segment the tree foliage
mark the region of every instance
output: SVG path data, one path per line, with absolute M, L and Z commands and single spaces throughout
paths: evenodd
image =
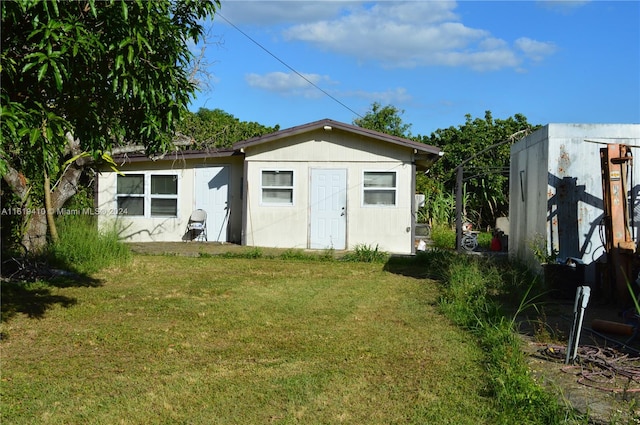
M 404 123 L 401 116 L 405 112 L 391 105 L 383 106 L 378 102 L 374 102 L 371 107 L 371 110 L 367 112 L 364 116 L 353 120 L 353 124 L 360 127 L 400 137 L 411 137 L 410 129 L 411 125 Z
M 222 148 L 230 147 L 237 142 L 277 131 L 280 129 L 279 125 L 272 127 L 264 126 L 256 122 L 241 121 L 231 114 L 219 109 L 210 110 L 205 108 L 200 108 L 197 113 L 187 113 L 184 120 L 179 124 L 178 130 L 196 141 L 190 148 L 195 149 Z
M 195 86 L 189 79 L 187 68 L 193 56 L 188 44 L 191 40 L 198 41 L 203 35 L 202 19 L 214 14 L 219 5 L 219 0 L 94 1 L 21 0 L 14 2 L 0 2 L 2 49 L 0 54 L 2 86 L 0 91 L 1 119 L 0 172 L 9 188 L 17 195 L 23 208 L 42 208 L 44 195 L 51 195 L 53 208 L 60 208 L 73 194 L 83 167 L 92 159 L 102 158 L 115 147 L 133 142 L 145 146 L 148 153 L 164 151 L 170 146 L 176 122 L 184 115 Z M 27 220 L 40 220 L 31 216 Z
M 465 123 L 459 126 L 436 130 L 429 137 L 423 136 L 417 138 L 422 142 L 442 148 L 445 154 L 431 169 L 428 178 L 435 182 L 443 183 L 446 191 L 455 191 L 456 168 L 465 161 L 469 160 L 464 166 L 464 180 L 466 196 L 467 218 L 473 221 L 479 226 L 494 226 L 496 218 L 508 215 L 509 189 L 508 178 L 511 142 L 540 127 L 528 123 L 525 115 L 517 114 L 506 119 L 494 119 L 490 111 L 486 111 L 484 118 L 473 118 L 468 113 L 465 117 Z M 519 137 L 511 138 L 514 134 Z

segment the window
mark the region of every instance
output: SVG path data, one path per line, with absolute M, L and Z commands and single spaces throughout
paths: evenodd
M 177 175 L 171 174 L 167 175 L 157 174 L 129 174 L 125 175 L 118 175 L 117 180 L 117 200 L 118 214 L 122 215 L 139 216 L 150 216 L 173 217 L 177 216 L 178 192 L 178 179 Z
M 177 216 L 177 190 L 178 188 L 176 175 L 151 175 L 151 187 L 150 210 L 151 216 Z
M 144 216 L 144 174 L 129 174 L 127 175 L 118 175 L 117 180 L 117 207 L 119 214 L 138 216 Z
M 261 183 L 262 189 L 262 203 L 269 204 L 293 205 L 293 171 L 284 171 L 276 170 L 272 171 L 268 170 L 263 170 Z
M 392 206 L 396 205 L 396 172 L 364 172 L 363 199 L 363 205 L 381 205 Z

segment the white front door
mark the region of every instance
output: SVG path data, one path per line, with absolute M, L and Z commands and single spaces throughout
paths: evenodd
M 208 241 L 227 242 L 227 228 L 229 217 L 228 195 L 229 175 L 229 166 L 217 166 L 215 167 L 204 167 L 195 169 L 195 209 L 204 209 L 207 213 L 207 237 Z
M 342 250 L 346 248 L 346 224 L 347 200 L 346 191 L 347 173 L 346 169 L 311 169 L 310 224 L 310 249 L 332 249 Z

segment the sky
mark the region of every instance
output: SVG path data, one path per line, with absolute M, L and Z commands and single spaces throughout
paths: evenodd
M 411 135 L 429 135 L 436 130 L 463 125 L 467 114 L 481 118 L 490 110 L 494 119 L 505 119 L 522 113 L 531 124 L 566 123 L 640 123 L 640 1 L 374 1 L 222 0 L 221 8 L 213 20 L 205 22 L 208 34 L 206 43 L 192 46 L 194 53 L 205 52 L 200 67 L 206 72 L 200 89 L 189 108 L 195 112 L 200 108 L 221 109 L 244 121 L 254 121 L 267 126 L 279 125 L 283 129 L 326 118 L 348 123 L 370 111 L 374 102 L 393 106 L 402 111 L 402 121 L 410 126 Z

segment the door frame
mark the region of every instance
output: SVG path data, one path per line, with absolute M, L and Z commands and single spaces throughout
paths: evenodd
M 208 240 L 219 242 L 228 242 L 229 238 L 229 231 L 231 219 L 231 172 L 232 168 L 230 164 L 222 163 L 224 164 L 199 164 L 194 167 L 193 192 L 193 197 L 192 210 L 198 209 L 198 197 L 197 197 L 199 188 L 198 185 L 198 170 L 218 168 L 225 169 L 227 173 L 226 186 L 226 212 L 224 220 L 223 219 L 224 230 L 223 234 L 219 234 L 222 239 L 218 240 L 218 234 L 210 233 L 215 230 L 207 224 L 207 230 Z M 213 216 L 210 211 L 207 211 L 207 219 L 208 223 Z M 215 235 L 215 239 L 211 238 Z
M 308 243 L 307 245 L 309 249 L 323 249 L 321 248 L 312 248 L 313 241 L 312 239 L 313 213 L 312 202 L 314 182 L 314 171 L 338 171 L 344 174 L 344 183 L 343 187 L 344 195 L 344 213 L 345 217 L 343 227 L 344 225 L 344 246 L 335 249 L 343 250 L 348 247 L 348 202 L 349 204 L 348 195 L 348 168 L 328 167 L 325 168 L 321 167 L 309 167 L 309 192 L 308 197 L 309 201 L 308 214 L 308 221 L 309 225 L 308 232 Z

